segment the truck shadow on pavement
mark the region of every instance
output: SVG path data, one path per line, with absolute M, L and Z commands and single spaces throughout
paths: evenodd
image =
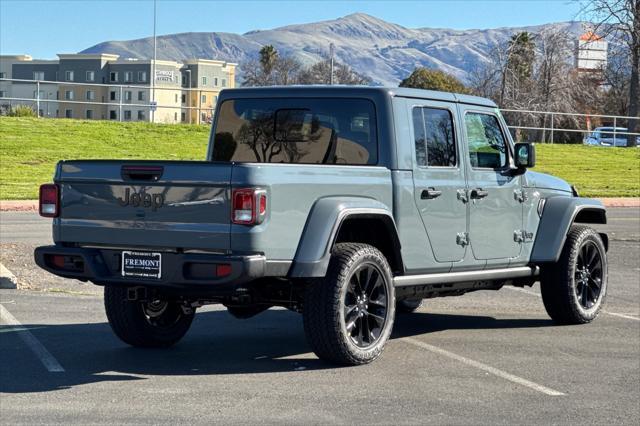
M 302 327 L 301 316 L 284 310 L 270 310 L 248 320 L 237 320 L 224 311 L 211 311 L 198 313 L 191 329 L 182 341 L 169 349 L 142 349 L 129 347 L 115 337 L 107 323 L 36 325 L 23 325 L 48 349 L 64 368 L 65 372 L 49 373 L 20 338 L 12 326 L 0 326 L 0 353 L 2 357 L 0 364 L 0 392 L 13 393 L 43 392 L 64 389 L 84 384 L 108 381 L 124 381 L 147 380 L 145 376 L 249 374 L 299 372 L 307 370 L 333 369 L 337 367 L 317 359 L 306 343 Z M 425 334 L 452 329 L 504 329 L 545 327 L 553 324 L 550 320 L 534 319 L 496 319 L 491 317 L 425 313 L 420 312 L 397 316 L 392 339 Z

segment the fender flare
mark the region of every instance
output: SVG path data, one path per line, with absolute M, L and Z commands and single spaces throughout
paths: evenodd
M 531 263 L 540 263 L 557 262 L 560 257 L 569 230 L 573 222 L 606 224 L 606 209 L 600 201 L 593 199 L 574 197 L 551 197 L 546 200 L 531 255 Z M 607 240 L 605 233 L 603 238 Z
M 289 274 L 291 278 L 314 277 L 321 277 L 325 276 L 331 256 L 331 250 L 339 233 L 341 226 L 346 219 L 355 217 L 382 217 L 388 229 L 391 228 L 392 233 L 391 238 L 397 248 L 398 255 L 400 250 L 400 244 L 396 226 L 392 213 L 386 205 L 376 200 L 362 197 L 328 197 L 317 200 L 314 204 L 307 219 Z

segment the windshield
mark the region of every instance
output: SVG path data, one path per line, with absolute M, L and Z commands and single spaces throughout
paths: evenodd
M 372 101 L 361 99 L 336 99 L 285 98 L 281 99 L 244 99 L 226 100 L 221 104 L 214 137 L 213 161 L 287 163 L 320 164 L 345 164 L 360 165 L 377 163 L 377 147 L 375 109 Z
M 613 139 L 614 137 L 614 133 L 612 132 L 602 132 L 601 131 L 600 136 L 602 139 Z M 623 138 L 627 137 L 623 134 L 617 133 L 615 134 L 615 138 Z M 625 130 L 626 131 L 621 131 L 623 132 L 627 131 Z

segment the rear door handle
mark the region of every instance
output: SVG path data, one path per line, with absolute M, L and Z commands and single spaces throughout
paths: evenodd
M 426 199 L 434 199 L 438 197 L 442 194 L 442 191 L 437 190 L 434 188 L 430 188 L 423 190 L 421 193 L 421 199 L 425 200 Z
M 480 188 L 476 188 L 471 191 L 470 196 L 473 199 L 481 199 L 487 197 L 489 194 L 489 192 Z

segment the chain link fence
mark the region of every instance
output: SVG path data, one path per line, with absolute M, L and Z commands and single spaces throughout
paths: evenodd
M 211 123 L 219 90 L 175 86 L 79 83 L 71 82 L 10 79 L 2 78 L 0 82 L 0 115 L 6 115 L 19 105 L 28 106 L 40 117 L 57 118 L 100 119 L 120 121 L 137 121 L 198 124 Z M 583 143 L 620 146 L 626 145 L 628 137 L 636 137 L 640 143 L 640 133 L 627 131 L 630 120 L 635 120 L 640 132 L 640 117 L 525 110 L 501 109 L 502 113 L 514 138 L 518 141 L 545 143 Z

